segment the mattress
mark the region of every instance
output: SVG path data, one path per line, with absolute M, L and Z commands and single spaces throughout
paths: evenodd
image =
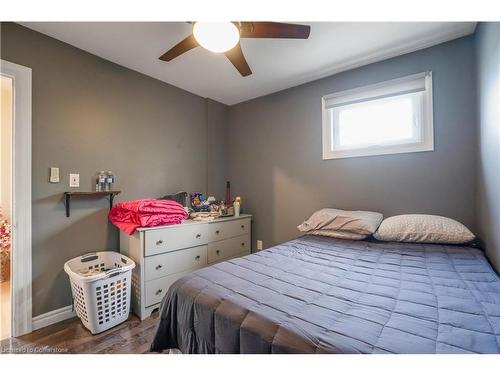
M 341 240 L 315 236 L 306 236 L 245 257 L 233 259 L 189 274 L 172 285 L 162 302 L 159 326 L 151 347 L 154 352 L 177 347 L 184 353 L 500 353 L 500 280 L 480 249 L 458 246 Z

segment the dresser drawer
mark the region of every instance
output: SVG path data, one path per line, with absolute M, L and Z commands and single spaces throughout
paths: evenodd
M 251 224 L 250 218 L 243 219 L 238 219 L 232 220 L 213 223 L 208 223 L 208 238 L 209 242 L 218 241 L 238 236 L 249 233 Z
M 145 256 L 149 256 L 153 255 L 202 245 L 207 243 L 207 225 L 201 224 L 194 225 L 179 225 L 173 227 L 147 231 L 145 234 Z
M 215 263 L 231 257 L 244 252 L 249 252 L 250 248 L 250 234 L 244 235 L 208 244 L 208 263 Z
M 193 271 L 189 270 L 187 271 L 181 272 L 146 282 L 145 285 L 145 306 L 147 307 L 155 304 L 160 303 L 163 298 L 171 285 L 177 280 Z
M 207 265 L 207 245 L 203 245 L 197 247 L 179 250 L 162 254 L 151 256 L 145 258 L 145 280 L 148 281 L 187 270 L 191 270 L 201 268 Z

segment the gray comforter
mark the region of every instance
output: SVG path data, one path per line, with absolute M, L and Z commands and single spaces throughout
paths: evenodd
M 468 247 L 338 240 L 321 237 L 305 236 L 258 253 L 224 262 L 192 273 L 173 284 L 162 303 L 160 322 L 152 347 L 154 351 L 176 347 L 185 353 L 500 353 L 500 280 L 480 250 Z

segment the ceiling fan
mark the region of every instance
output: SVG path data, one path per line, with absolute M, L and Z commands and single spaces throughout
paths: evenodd
M 193 33 L 177 44 L 161 56 L 158 59 L 168 62 L 188 51 L 196 47 L 200 46 L 215 53 L 224 53 L 225 55 L 240 73 L 243 77 L 253 74 L 244 56 L 240 43 L 240 38 L 271 38 L 294 39 L 308 39 L 310 32 L 310 26 L 288 23 L 266 22 L 193 22 Z

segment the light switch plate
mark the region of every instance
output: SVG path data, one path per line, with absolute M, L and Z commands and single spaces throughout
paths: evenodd
M 79 187 L 79 174 L 70 174 L 69 177 L 69 186 L 72 187 Z
M 59 183 L 59 168 L 55 167 L 51 167 L 50 170 L 49 182 L 52 183 Z

